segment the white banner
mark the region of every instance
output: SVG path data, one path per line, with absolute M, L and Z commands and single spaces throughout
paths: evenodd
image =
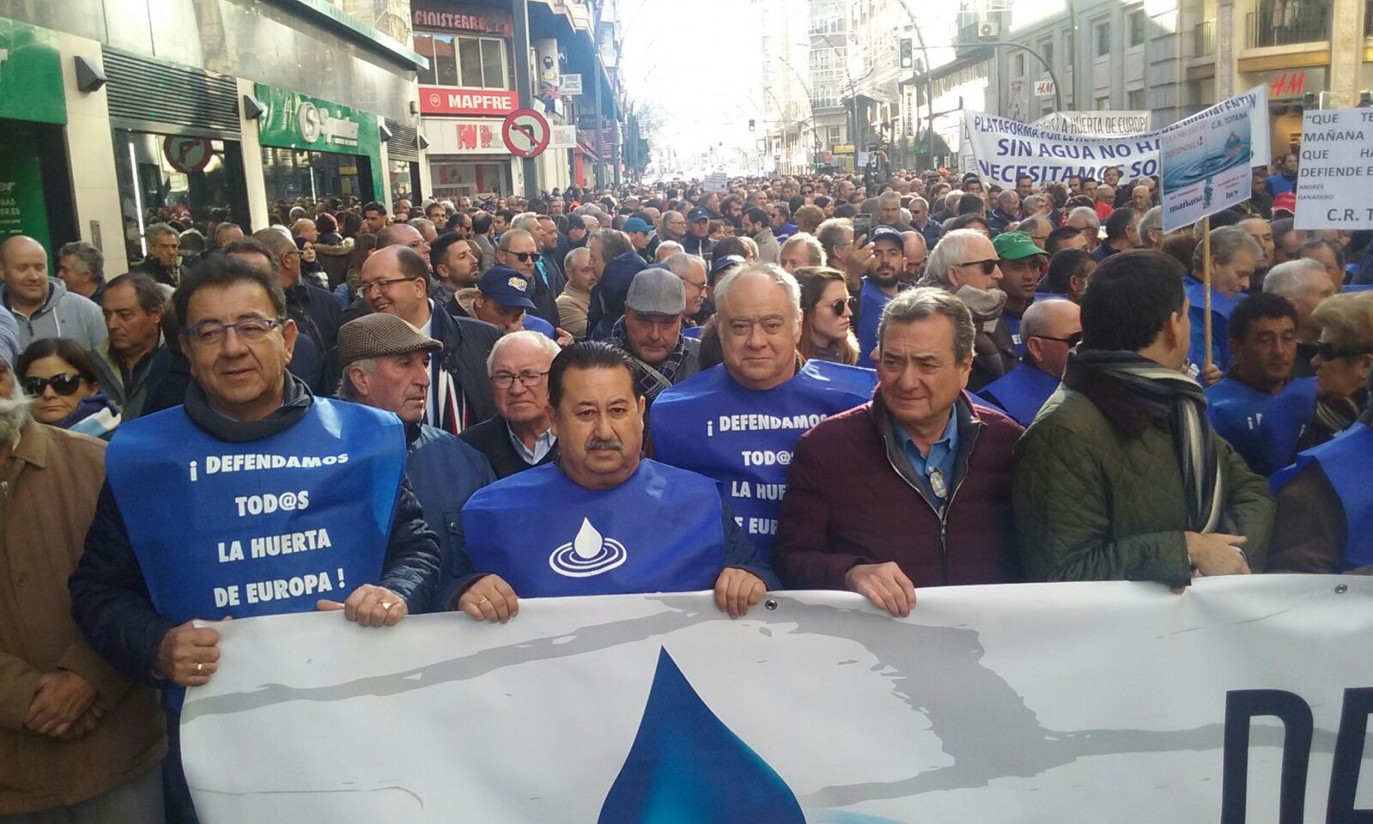
M 1125 180 L 1159 174 L 1160 141 L 1167 133 L 1188 126 L 1207 114 L 1202 112 L 1159 130 L 1129 135 L 1095 136 L 1054 131 L 983 113 L 967 112 L 965 118 L 972 153 L 977 160 L 975 170 L 984 180 L 1012 188 L 1018 175 L 1029 174 L 1037 183 L 1064 181 L 1073 176 L 1090 176 L 1100 182 L 1107 168 L 1118 168 Z M 1226 102 L 1242 101 L 1254 125 L 1251 129 L 1255 162 L 1266 166 L 1268 156 L 1267 87 L 1256 87 L 1245 94 Z
M 550 141 L 547 149 L 568 149 L 575 148 L 577 144 L 577 129 L 575 125 L 550 125 Z
M 1223 101 L 1169 130 L 1161 139 L 1161 201 L 1164 232 L 1186 227 L 1207 216 L 1248 200 L 1252 195 L 1252 100 L 1247 95 Z
M 1203 579 L 1182 596 L 1145 583 L 1043 584 L 926 589 L 910 619 L 896 620 L 849 593 L 780 593 L 733 622 L 704 594 L 528 600 L 508 625 L 477 624 L 460 614 L 411 616 L 392 629 L 363 629 L 330 612 L 219 623 L 221 666 L 208 687 L 189 690 L 181 730 L 185 770 L 204 824 L 251 822 L 548 822 L 710 821 L 1207 822 L 1274 821 L 1279 804 L 1323 822 L 1329 797 L 1337 809 L 1373 809 L 1373 746 L 1364 747 L 1367 716 L 1373 708 L 1373 578 L 1276 575 Z M 1291 782 L 1279 790 L 1284 751 Z
M 1080 136 L 1103 137 L 1132 136 L 1150 131 L 1151 115 L 1149 111 L 1070 111 L 1050 113 L 1031 124 L 1045 130 Z
M 1305 110 L 1296 196 L 1295 224 L 1297 228 L 1314 230 L 1333 229 L 1346 231 L 1373 228 L 1373 108 L 1335 110 Z

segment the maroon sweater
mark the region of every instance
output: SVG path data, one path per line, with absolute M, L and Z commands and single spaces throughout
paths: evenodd
M 844 574 L 855 565 L 895 561 L 917 587 L 1015 582 L 1024 579 L 1014 538 L 1011 504 L 1012 448 L 1023 429 L 1013 420 L 989 408 L 973 405 L 965 393 L 954 407 L 959 419 L 959 449 L 950 503 L 943 519 L 926 497 L 894 467 L 909 469 L 879 394 L 874 401 L 823 421 L 804 435 L 795 449 L 773 551 L 773 563 L 786 587 L 798 589 L 845 589 Z

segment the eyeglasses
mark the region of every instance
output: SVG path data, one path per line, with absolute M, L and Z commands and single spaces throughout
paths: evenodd
M 516 378 L 524 387 L 532 387 L 537 385 L 550 373 L 547 371 L 524 370 L 517 374 L 506 372 L 498 372 L 491 375 L 491 381 L 498 389 L 506 390 L 512 387 Z
M 846 308 L 853 308 L 857 303 L 857 298 L 853 297 L 838 299 L 827 305 L 836 316 L 842 316 Z
M 231 328 L 244 341 L 253 343 L 265 340 L 270 333 L 284 325 L 286 318 L 251 318 L 232 323 L 225 324 L 209 321 L 187 327 L 184 333 L 192 344 L 200 346 L 215 346 L 224 343 Z
M 969 267 L 980 266 L 984 275 L 991 276 L 999 264 L 997 259 L 986 259 L 988 260 L 975 261 L 958 264 L 959 268 L 965 268 Z
M 504 250 L 506 254 L 510 255 L 517 259 L 519 262 L 526 263 L 536 258 L 537 253 L 525 252 L 516 252 Z
M 381 292 L 386 292 L 392 286 L 398 283 L 416 280 L 418 278 L 394 278 L 392 279 L 385 279 L 369 283 L 361 283 L 356 292 L 357 296 L 361 298 L 365 298 L 374 290 Z
M 47 386 L 51 386 L 56 394 L 62 396 L 69 396 L 77 392 L 83 379 L 79 374 L 71 373 L 59 373 L 48 378 L 28 377 L 23 380 L 23 388 L 28 395 L 36 397 L 41 395 Z
M 1331 342 L 1322 340 L 1317 342 L 1316 347 L 1316 354 L 1324 361 L 1329 361 L 1340 358 L 1357 356 L 1367 354 L 1373 354 L 1366 350 L 1351 350 L 1339 349 Z
M 1079 331 L 1065 338 L 1055 337 L 1044 335 L 1034 335 L 1030 337 L 1046 340 L 1050 340 L 1064 343 L 1070 348 L 1076 347 L 1081 341 L 1083 333 Z

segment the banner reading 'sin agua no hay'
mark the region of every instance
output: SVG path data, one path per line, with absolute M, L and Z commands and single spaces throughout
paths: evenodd
M 1100 137 L 1059 132 L 984 113 L 965 112 L 965 121 L 968 137 L 976 162 L 974 170 L 982 179 L 1009 188 L 1014 186 L 1017 177 L 1029 174 L 1037 184 L 1066 180 L 1072 176 L 1091 177 L 1100 182 L 1108 168 L 1119 169 L 1124 180 L 1160 174 L 1160 143 L 1169 132 L 1187 127 L 1208 114 L 1202 111 L 1162 129 L 1131 135 Z M 1267 86 L 1259 86 L 1220 105 L 1238 105 L 1248 112 L 1251 122 L 1254 164 L 1266 164 L 1269 151 L 1267 116 Z
M 189 691 L 182 728 L 185 767 L 203 822 L 808 822 L 1275 822 L 1279 805 L 1310 822 L 1326 821 L 1326 810 L 1373 809 L 1373 747 L 1365 748 L 1367 714 L 1373 707 L 1373 579 L 1312 576 L 1204 578 L 1183 596 L 1153 584 L 1120 583 L 995 586 L 922 590 L 913 617 L 897 621 L 848 593 L 782 593 L 735 622 L 720 614 L 709 594 L 529 600 L 508 625 L 477 624 L 461 614 L 408 617 L 392 630 L 361 629 L 334 613 L 247 619 L 220 626 L 222 659 L 210 686 Z M 1284 751 L 1289 783 L 1279 787 Z

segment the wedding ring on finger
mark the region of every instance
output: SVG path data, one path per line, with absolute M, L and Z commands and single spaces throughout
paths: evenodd
M 196 662 L 196 674 L 199 675 L 203 673 L 204 666 L 202 662 Z
M 384 610 L 388 610 L 394 605 L 390 602 L 382 601 L 380 604 Z

